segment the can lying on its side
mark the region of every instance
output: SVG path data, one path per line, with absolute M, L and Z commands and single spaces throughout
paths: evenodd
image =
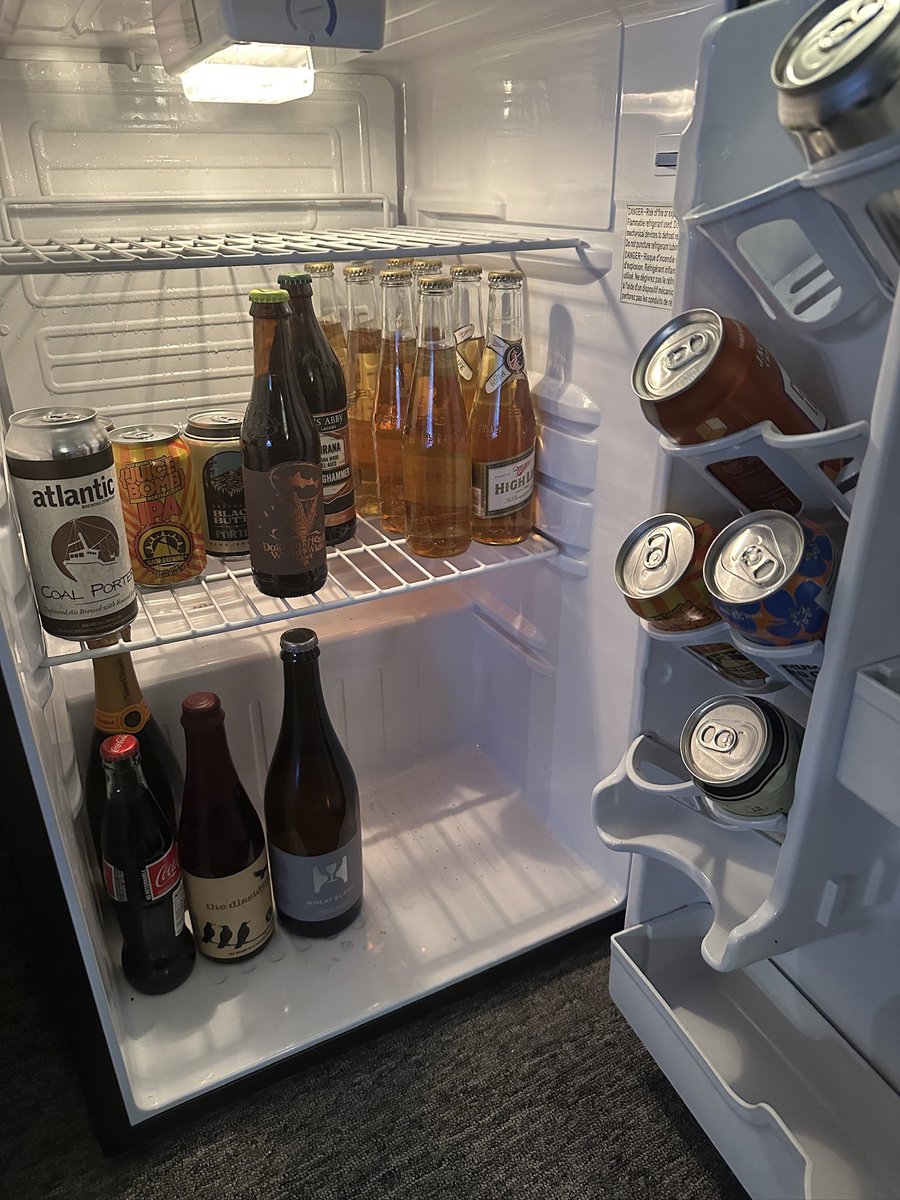
M 802 727 L 766 701 L 736 696 L 720 696 L 703 703 L 688 717 L 682 732 L 680 746 L 683 761 L 692 778 L 705 795 L 731 816 L 742 818 L 762 818 L 788 812 L 793 801 L 795 776 L 803 737 Z

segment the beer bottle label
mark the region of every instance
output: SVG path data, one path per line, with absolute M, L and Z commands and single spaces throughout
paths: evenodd
M 535 459 L 535 448 L 533 444 L 527 451 L 514 457 L 494 462 L 472 463 L 472 503 L 473 513 L 476 517 L 491 518 L 510 514 L 526 506 L 531 500 L 534 483 Z
M 243 871 L 221 878 L 206 878 L 184 871 L 194 934 L 201 953 L 212 959 L 231 960 L 243 958 L 261 948 L 270 939 L 274 926 L 273 906 L 267 856 L 264 849 L 257 860 Z
M 325 525 L 329 527 L 345 523 L 355 516 L 355 507 L 349 441 L 349 425 L 347 408 L 325 413 L 311 414 L 319 434 L 322 458 L 322 478 L 325 512 Z
M 493 393 L 511 378 L 520 377 L 525 374 L 525 361 L 523 348 L 521 342 L 509 342 L 492 332 L 486 337 L 485 345 L 497 355 L 497 365 L 484 384 L 484 390 L 488 393 Z
M 269 846 L 273 889 L 277 906 L 285 915 L 304 922 L 326 921 L 341 915 L 354 906 L 362 894 L 363 883 L 361 834 L 357 834 L 332 853 L 316 856 L 300 856 L 288 853 L 273 845 Z
M 474 324 L 470 323 L 453 331 L 456 345 L 456 356 L 457 366 L 460 376 L 467 381 L 471 380 L 475 372 L 459 349 L 474 336 L 475 329 Z
M 224 450 L 210 456 L 203 464 L 201 473 L 203 502 L 208 528 L 207 550 L 217 554 L 246 553 L 248 546 L 247 520 L 240 450 Z
M 275 575 L 294 575 L 320 568 L 326 561 L 326 546 L 324 532 L 324 507 L 321 467 L 311 463 L 295 461 L 278 464 L 267 472 L 243 468 L 251 562 L 254 570 Z
M 97 708 L 94 714 L 94 724 L 96 729 L 108 734 L 123 733 L 136 733 L 143 729 L 149 720 L 151 715 L 149 708 L 142 698 L 140 701 L 118 711 L 112 712 L 103 711 Z

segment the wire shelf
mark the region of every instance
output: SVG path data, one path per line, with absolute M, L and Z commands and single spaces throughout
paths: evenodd
M 356 538 L 328 551 L 329 577 L 319 593 L 287 601 L 262 595 L 253 583 L 248 559 L 212 560 L 205 576 L 173 588 L 138 589 L 139 611 L 131 627 L 130 652 L 287 620 L 441 584 L 448 583 L 556 555 L 558 547 L 537 533 L 524 542 L 514 546 L 489 546 L 473 542 L 467 552 L 451 560 L 421 558 L 410 553 L 402 536 L 388 533 L 378 524 L 358 517 Z M 58 639 L 48 638 L 51 649 L 43 661 L 47 667 L 120 653 L 124 643 L 90 649 L 83 641 L 79 649 Z
M 200 233 L 193 236 L 112 237 L 102 240 L 82 238 L 68 242 L 53 238 L 31 242 L 20 239 L 0 239 L 0 275 L 63 274 L 191 268 L 214 266 L 243 266 L 324 261 L 344 262 L 359 259 L 375 260 L 407 254 L 431 257 L 587 248 L 589 244 L 577 237 L 541 238 L 522 236 L 515 231 L 480 230 L 469 227 L 371 228 L 324 231 L 290 231 L 222 234 Z

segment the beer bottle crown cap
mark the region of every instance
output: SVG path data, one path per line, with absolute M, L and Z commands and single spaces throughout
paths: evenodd
M 307 628 L 296 628 L 287 631 L 281 635 L 280 642 L 282 656 L 294 659 L 308 659 L 318 657 L 319 653 L 318 637 L 314 630 Z
M 395 258 L 388 258 L 385 262 L 385 266 L 388 268 L 411 268 L 413 264 L 414 260 L 412 257 L 397 257 Z
M 343 273 L 346 281 L 364 281 L 373 279 L 373 268 L 367 264 L 349 264 L 343 268 Z
M 472 280 L 476 279 L 480 280 L 483 274 L 483 268 L 476 264 L 458 264 L 451 266 L 450 271 L 451 278 L 455 279 Z
M 419 293 L 430 294 L 438 294 L 448 292 L 452 289 L 452 282 L 449 276 L 441 275 L 426 275 L 420 277 L 418 281 L 418 287 Z
M 101 756 L 105 762 L 118 763 L 139 757 L 139 744 L 136 738 L 130 734 L 118 734 L 107 738 L 102 742 L 100 748 Z
M 220 699 L 216 693 L 202 691 L 189 694 L 182 702 L 182 724 L 186 723 L 184 718 L 198 718 L 221 715 L 222 711 Z
M 278 275 L 277 280 L 279 287 L 288 290 L 292 285 L 295 286 L 311 285 L 312 279 L 311 275 L 306 272 L 300 272 L 296 273 L 283 273 Z
M 388 268 L 380 271 L 379 276 L 382 286 L 397 284 L 407 284 L 411 282 L 413 277 L 411 270 L 407 268 Z
M 334 275 L 334 264 L 328 260 L 322 262 L 305 262 L 304 267 L 306 272 L 311 275 Z
M 488 275 L 488 279 L 489 287 L 519 287 L 523 285 L 524 281 L 524 274 L 520 271 L 512 269 L 501 271 L 491 271 Z
M 282 288 L 265 287 L 252 289 L 249 293 L 249 300 L 253 303 L 259 303 L 276 304 L 288 302 L 290 298 L 288 293 Z

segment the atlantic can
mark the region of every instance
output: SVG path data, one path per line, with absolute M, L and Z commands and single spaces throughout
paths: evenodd
M 118 498 L 112 448 L 106 431 L 95 410 L 87 408 L 37 408 L 19 412 L 12 415 L 5 444 L 6 459 L 27 553 L 41 623 L 47 632 L 63 639 L 84 640 L 112 634 L 131 624 L 138 611 L 124 523 Z
M 114 430 L 111 438 L 130 554 L 136 582 L 145 587 L 167 587 L 195 578 L 205 569 L 206 561 L 199 502 L 187 446 L 175 425 L 139 425 Z
M 723 695 L 702 703 L 688 718 L 681 733 L 680 747 L 682 759 L 693 780 L 704 794 L 730 816 L 747 819 L 770 817 L 788 812 L 793 802 L 795 777 L 804 733 L 797 723 L 766 701 L 737 696 Z
M 747 640 L 765 646 L 791 646 L 824 639 L 838 570 L 838 551 L 830 536 L 818 523 L 775 510 L 747 514 L 726 527 L 711 544 L 704 563 L 703 578 L 719 615 Z
M 212 410 L 190 414 L 184 437 L 190 451 L 191 467 L 199 491 L 201 517 L 207 554 L 216 556 L 249 555 L 249 541 L 240 449 L 241 414 Z

